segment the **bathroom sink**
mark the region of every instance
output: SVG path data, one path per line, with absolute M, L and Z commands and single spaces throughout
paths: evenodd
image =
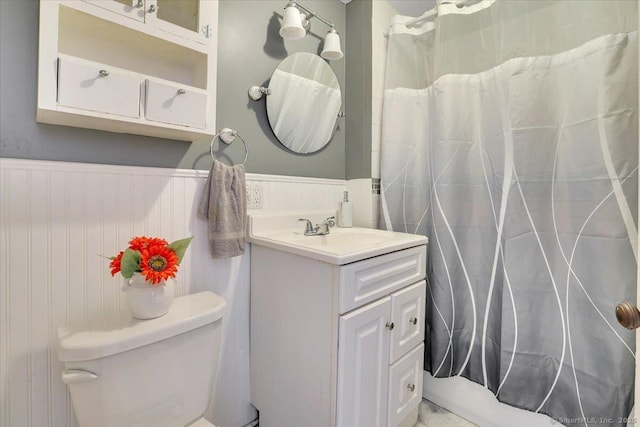
M 328 235 L 304 236 L 304 224 L 298 221 L 299 218 L 308 218 L 315 224 L 320 223 L 323 219 L 333 215 L 333 212 L 312 212 L 290 213 L 253 214 L 249 216 L 248 239 L 252 244 L 257 244 L 316 259 L 333 264 L 341 265 L 372 257 L 390 252 L 426 244 L 428 239 L 423 236 L 397 232 L 357 227 L 349 228 L 332 227 Z
M 292 239 L 292 243 L 304 246 L 313 247 L 323 247 L 332 248 L 337 251 L 345 251 L 362 247 L 379 245 L 392 240 L 396 237 L 397 233 L 381 233 L 377 230 L 362 228 L 347 228 L 345 229 L 332 229 L 330 234 L 318 236 L 305 236 Z

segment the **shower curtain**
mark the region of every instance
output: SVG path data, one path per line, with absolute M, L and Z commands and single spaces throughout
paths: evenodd
M 463 7 L 441 0 L 436 18 L 406 27 L 407 17 L 396 16 L 389 31 L 382 127 L 381 168 L 381 222 L 387 229 L 428 235 L 428 291 L 425 369 L 437 377 L 463 376 L 490 389 L 503 403 L 545 414 L 573 425 L 624 425 L 633 401 L 635 334 L 617 324 L 614 312 L 617 302 L 635 301 L 637 246 L 638 142 L 638 88 L 637 1 L 485 0 Z

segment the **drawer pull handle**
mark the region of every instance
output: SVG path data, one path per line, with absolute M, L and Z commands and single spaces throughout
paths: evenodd
M 99 70 L 99 73 L 100 77 L 107 77 L 109 75 L 109 71 L 102 69 L 103 70 Z
M 411 317 L 409 320 L 409 322 L 413 324 L 413 325 L 417 325 L 417 318 L 415 317 Z
M 186 93 L 186 91 L 185 90 L 181 88 L 182 89 L 178 89 L 177 93 L 178 95 L 182 95 Z
M 393 322 L 387 322 L 385 326 L 386 327 L 390 330 L 393 330 L 395 325 L 394 324 Z
M 153 13 L 157 11 L 159 8 L 159 6 L 153 5 L 154 4 L 150 5 L 150 6 L 148 10 L 149 13 Z
M 409 391 L 413 392 L 415 389 L 415 384 L 408 384 L 407 387 Z

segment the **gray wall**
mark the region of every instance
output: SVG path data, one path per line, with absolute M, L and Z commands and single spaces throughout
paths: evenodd
M 208 152 L 210 139 L 198 141 L 194 143 L 36 123 L 35 118 L 36 104 L 39 4 L 38 0 L 0 0 L 0 157 L 129 165 L 208 169 L 211 162 Z M 343 125 L 327 148 L 313 155 L 296 155 L 281 147 L 270 130 L 266 117 L 264 101 L 252 102 L 247 98 L 247 88 L 252 85 L 265 85 L 278 63 L 289 54 L 298 51 L 319 52 L 327 26 L 313 19 L 311 33 L 301 40 L 284 42 L 278 33 L 280 19 L 286 0 L 220 0 L 219 49 L 217 105 L 217 127 L 230 127 L 238 130 L 248 143 L 250 152 L 247 167 L 247 172 L 333 178 L 345 178 L 345 134 Z M 303 3 L 334 23 L 340 33 L 344 35 L 345 21 L 345 6 L 338 1 L 309 0 Z M 330 62 L 343 88 L 345 83 L 344 60 Z M 242 144 L 234 144 L 224 151 L 235 160 L 242 155 Z
M 343 118 L 332 141 L 321 151 L 308 155 L 293 154 L 281 145 L 270 130 L 266 113 L 264 98 L 256 102 L 249 99 L 247 95 L 248 88 L 253 85 L 268 86 L 268 80 L 279 63 L 291 53 L 303 51 L 320 54 L 322 41 L 329 27 L 316 19 L 312 19 L 310 33 L 301 40 L 283 40 L 278 33 L 286 0 L 221 0 L 220 5 L 220 37 L 218 47 L 218 81 L 217 126 L 238 129 L 248 143 L 250 152 L 247 164 L 250 171 L 270 174 L 338 178 L 343 179 L 345 175 L 345 135 Z M 342 36 L 342 47 L 345 49 L 344 35 L 345 27 L 345 5 L 337 0 L 305 0 L 303 4 L 336 25 L 337 30 Z M 342 90 L 343 104 L 345 97 L 345 59 L 328 62 L 336 74 Z
M 346 63 L 346 135 L 348 143 L 345 150 L 346 162 L 346 179 L 368 178 L 372 176 L 371 160 L 372 152 L 372 6 L 371 0 L 352 0 L 348 5 L 346 14 L 347 28 L 346 49 L 349 53 Z

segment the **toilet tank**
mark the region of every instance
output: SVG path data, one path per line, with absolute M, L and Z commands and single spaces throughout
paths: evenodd
M 152 320 L 116 319 L 104 322 L 100 327 L 60 328 L 58 332 L 57 353 L 65 368 L 61 378 L 69 387 L 76 416 L 81 427 L 132 426 L 174 427 L 183 426 L 202 416 L 208 406 L 215 378 L 221 335 L 221 320 L 226 308 L 225 300 L 213 293 L 206 291 L 176 298 L 168 314 Z

